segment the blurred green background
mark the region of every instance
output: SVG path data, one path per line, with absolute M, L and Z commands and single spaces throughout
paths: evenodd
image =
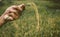
M 19 18 L 19 19 L 9 22 L 8 22 L 1 27 L 0 28 L 0 37 L 60 37 L 60 4 L 59 0 L 1 0 L 0 3 L 0 14 L 1 16 L 6 9 L 7 8 L 12 5 L 19 5 L 23 3 L 27 6 L 26 7 L 25 12 L 24 10 L 22 14 Z

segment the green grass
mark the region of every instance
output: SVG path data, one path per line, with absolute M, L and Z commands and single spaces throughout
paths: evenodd
M 23 3 L 27 6 L 26 7 L 25 12 L 24 10 L 22 14 L 19 18 L 19 19 L 9 22 L 8 22 L 1 27 L 0 28 L 0 37 L 60 37 L 60 9 L 56 9 L 55 6 L 58 5 L 60 5 L 55 3 L 54 3 L 50 1 L 41 1 L 35 0 L 37 1 L 32 0 L 34 1 L 28 0 L 30 1 L 26 0 L 24 1 L 25 0 L 21 1 L 12 1 L 12 3 L 11 4 L 5 1 L 4 0 L 5 5 L 1 7 L 0 6 L 1 11 L 0 9 L 0 16 L 6 9 L 6 8 L 12 5 L 17 4 L 15 5 Z

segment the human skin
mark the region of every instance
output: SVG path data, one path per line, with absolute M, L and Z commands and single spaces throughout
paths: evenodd
M 12 21 L 18 18 L 19 18 L 19 16 L 25 8 L 25 5 L 23 4 L 19 5 L 13 5 L 7 8 L 4 13 L 0 16 L 0 25 L 1 27 L 4 23 L 8 21 Z

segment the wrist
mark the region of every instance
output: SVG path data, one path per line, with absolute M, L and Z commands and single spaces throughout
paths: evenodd
M 6 19 L 2 16 L 1 15 L 0 19 L 4 20 Z
M 0 19 L 0 25 L 1 27 L 3 23 L 4 24 L 6 22 L 4 18 L 1 16 Z

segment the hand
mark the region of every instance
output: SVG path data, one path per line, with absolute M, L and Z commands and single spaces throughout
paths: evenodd
M 4 17 L 4 19 L 9 20 L 14 20 L 18 18 L 20 13 L 25 9 L 25 5 L 23 4 L 19 5 L 15 5 L 8 7 L 4 13 L 3 12 L 2 17 Z
M 2 26 L 2 24 L 3 24 L 8 21 L 5 20 L 14 20 L 18 18 L 20 13 L 23 13 L 21 12 L 25 9 L 25 5 L 23 4 L 19 5 L 14 5 L 7 8 L 5 12 L 1 15 L 0 20 L 0 26 Z

